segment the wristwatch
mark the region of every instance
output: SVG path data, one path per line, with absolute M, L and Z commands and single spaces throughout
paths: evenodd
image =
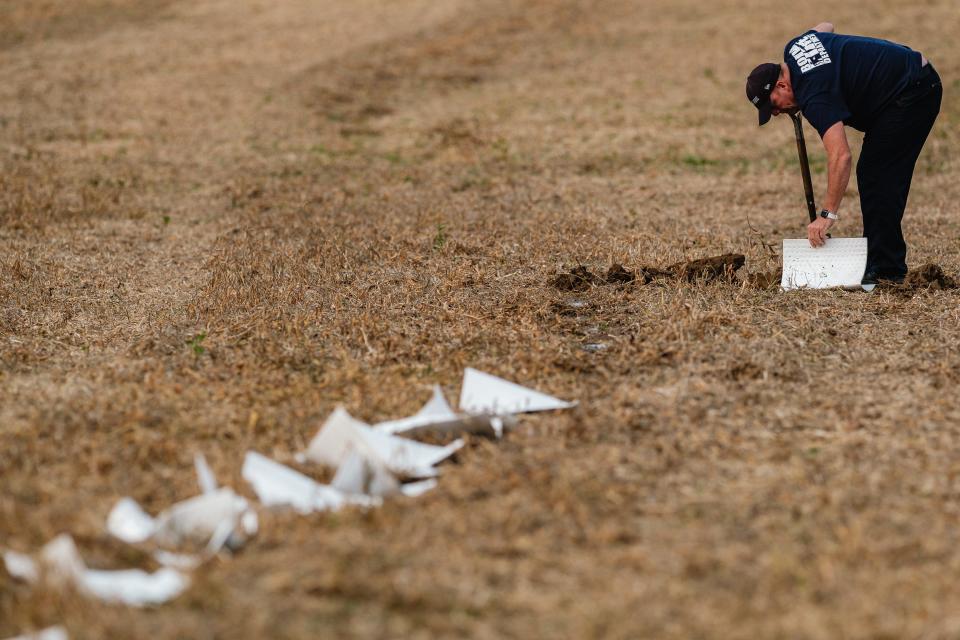
M 839 220 L 839 216 L 837 214 L 826 209 L 822 209 L 819 215 L 820 217 L 829 219 L 834 220 Z

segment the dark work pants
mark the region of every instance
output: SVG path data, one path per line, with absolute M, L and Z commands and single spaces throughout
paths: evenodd
M 901 277 L 906 274 L 906 245 L 902 233 L 901 224 L 916 162 L 940 109 L 942 94 L 940 77 L 930 64 L 922 68 L 919 79 L 883 110 L 865 135 L 856 171 L 863 219 L 864 235 L 868 240 L 868 262 L 866 271 L 881 277 Z

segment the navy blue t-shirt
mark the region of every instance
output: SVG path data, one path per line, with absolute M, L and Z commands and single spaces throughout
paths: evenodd
M 804 116 L 822 137 L 829 128 L 839 121 L 861 131 L 868 131 L 877 115 L 912 82 L 918 77 L 921 66 L 921 55 L 905 46 L 879 39 L 822 32 L 810 30 L 788 42 L 784 50 L 784 59 L 789 68 L 795 99 Z

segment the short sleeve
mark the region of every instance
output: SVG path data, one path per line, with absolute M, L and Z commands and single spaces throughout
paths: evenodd
M 851 114 L 847 107 L 841 99 L 827 94 L 808 99 L 802 108 L 803 115 L 807 120 L 818 132 L 822 138 L 829 129 L 838 122 L 844 121 L 850 118 Z

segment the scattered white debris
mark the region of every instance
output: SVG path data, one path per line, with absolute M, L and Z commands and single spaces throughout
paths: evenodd
M 434 466 L 451 455 L 464 445 L 462 440 L 457 440 L 444 447 L 426 444 L 376 431 L 364 423 L 353 418 L 340 406 L 330 416 L 309 444 L 305 453 L 306 460 L 338 468 L 348 456 L 354 453 L 369 459 L 375 464 L 380 463 L 392 472 L 401 476 L 413 478 L 433 477 L 438 474 Z
M 266 506 L 291 506 L 303 515 L 317 511 L 336 510 L 346 505 L 373 506 L 380 504 L 379 499 L 362 496 L 349 496 L 330 486 L 321 484 L 301 473 L 255 452 L 250 451 L 246 454 L 242 470 L 243 477 L 253 488 L 262 504 Z
M 560 400 L 554 397 L 522 386 L 472 368 L 466 368 L 464 374 L 459 404 L 461 410 L 474 414 L 504 415 L 573 408 L 577 404 Z
M 429 445 L 392 434 L 417 432 L 502 434 L 504 427 L 516 424 L 513 414 L 571 408 L 576 405 L 467 367 L 464 374 L 459 413 L 453 410 L 437 385 L 430 400 L 415 416 L 380 423 L 373 428 L 351 417 L 342 407 L 333 412 L 298 459 L 324 464 L 337 469 L 331 485 L 321 484 L 301 473 L 251 450 L 246 453 L 241 473 L 264 506 L 289 506 L 304 514 L 337 509 L 347 505 L 380 506 L 383 497 L 395 495 L 417 497 L 437 486 L 435 466 L 464 446 L 459 439 L 445 446 Z M 106 523 L 110 534 L 133 545 L 149 541 L 173 549 L 185 544 L 205 545 L 204 555 L 194 556 L 156 548 L 152 555 L 163 568 L 151 574 L 138 569 L 111 571 L 87 569 L 70 535 L 57 536 L 34 557 L 8 550 L 1 555 L 8 573 L 18 580 L 60 588 L 69 587 L 102 600 L 136 606 L 165 603 L 189 587 L 189 578 L 182 572 L 193 569 L 224 547 L 236 549 L 258 531 L 258 516 L 246 499 L 218 483 L 204 456 L 199 453 L 193 458 L 201 494 L 173 505 L 154 518 L 130 497 L 121 498 L 111 511 Z M 53 627 L 10 640 L 68 640 L 64 627 Z M 418 477 L 420 482 L 400 482 Z
M 7 639 L 10 640 L 68 640 L 69 638 L 67 631 L 63 626 L 53 626 L 42 630 L 21 635 Z
M 22 554 L 6 552 L 3 559 L 11 576 L 33 584 L 43 583 L 55 588 L 74 588 L 84 594 L 108 602 L 115 602 L 133 606 L 140 606 L 163 603 L 177 596 L 189 586 L 189 578 L 178 571 L 166 567 L 151 574 L 138 569 L 112 571 L 88 569 L 79 554 L 71 536 L 62 534 L 43 547 L 36 560 Z M 12 555 L 14 560 L 13 565 L 9 562 Z

